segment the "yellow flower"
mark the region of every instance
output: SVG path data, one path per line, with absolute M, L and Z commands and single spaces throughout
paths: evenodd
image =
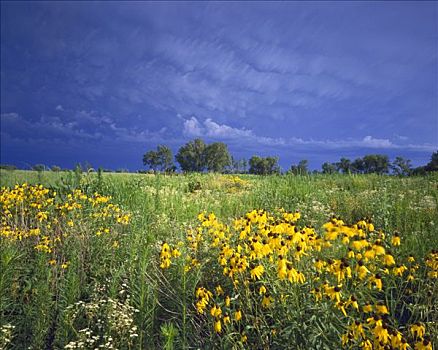
M 410 331 L 412 335 L 412 336 L 416 338 L 416 337 L 423 338 L 423 337 L 425 333 L 425 329 L 424 325 L 423 325 L 419 323 L 415 323 L 410 327 Z
M 222 320 L 217 320 L 214 324 L 214 328 L 217 333 L 221 333 L 222 328 L 221 321 Z
M 234 318 L 236 322 L 240 321 L 242 317 L 242 314 L 240 310 L 237 310 L 234 314 Z
M 389 314 L 388 310 L 385 304 L 381 303 L 378 303 L 375 307 L 377 313 L 380 314 Z
M 221 316 L 222 312 L 221 308 L 216 306 L 215 304 L 211 309 L 210 312 L 213 317 L 219 318 Z
M 369 313 L 373 311 L 373 306 L 369 304 L 367 304 L 362 307 L 364 308 L 362 308 L 364 313 Z
M 222 293 L 224 293 L 222 288 L 219 284 L 216 288 L 216 294 L 219 296 L 224 294 Z
M 270 306 L 273 301 L 273 298 L 271 296 L 265 295 L 264 296 L 262 302 L 262 307 L 267 308 Z
M 433 350 L 432 344 L 429 340 L 425 339 L 422 341 L 420 341 L 415 344 L 415 350 Z
M 256 279 L 260 279 L 261 275 L 264 273 L 264 269 L 263 265 L 258 265 L 258 266 L 252 269 L 250 273 L 251 274 L 251 278 L 255 280 Z
M 267 291 L 266 287 L 263 285 L 259 288 L 259 294 L 262 295 L 266 293 Z
M 387 253 L 384 257 L 384 263 L 386 266 L 390 266 L 395 265 L 395 261 L 392 255 L 388 254 Z
M 401 240 L 399 236 L 397 235 L 399 234 L 394 234 L 394 235 L 391 240 L 391 244 L 394 246 L 400 246 L 401 242 Z
M 364 340 L 360 343 L 360 347 L 364 350 L 373 350 L 373 346 L 370 340 L 366 339 L 367 340 Z

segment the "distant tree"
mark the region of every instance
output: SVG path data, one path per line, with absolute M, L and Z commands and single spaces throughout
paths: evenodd
M 275 174 L 280 172 L 280 169 L 278 163 L 278 157 L 268 157 L 264 158 L 262 157 L 254 156 L 250 158 L 249 163 L 249 173 L 254 174 L 262 175 Z
M 206 167 L 205 160 L 204 158 L 206 145 L 202 139 L 196 139 L 187 143 L 181 147 L 175 157 L 177 161 L 180 165 L 181 169 L 186 172 L 202 172 Z
M 326 162 L 322 164 L 322 173 L 327 174 L 332 174 L 337 172 L 337 168 L 336 164 L 328 162 Z
M 363 157 L 364 171 L 366 173 L 374 173 L 381 174 L 388 173 L 390 164 L 389 161 L 388 156 L 384 155 L 376 154 L 371 154 Z
M 390 166 L 394 174 L 400 176 L 408 176 L 412 173 L 411 162 L 409 159 L 406 159 L 402 157 L 397 156 Z
M 307 175 L 308 173 L 308 161 L 306 160 L 300 160 L 298 164 L 296 165 L 291 165 L 290 172 L 295 175 Z
M 230 165 L 231 161 L 231 157 L 227 145 L 221 142 L 215 142 L 205 147 L 203 157 L 206 167 L 208 171 L 217 172 L 224 172 L 226 167 Z
M 61 171 L 61 167 L 54 165 L 51 167 L 51 170 L 54 172 L 59 172 Z
M 235 158 L 231 156 L 231 162 L 229 167 L 229 171 L 230 173 L 241 174 L 247 173 L 248 169 L 248 160 L 244 158 L 242 159 L 235 159 Z
M 430 162 L 425 166 L 425 170 L 428 171 L 438 171 L 438 151 L 437 151 L 432 154 Z
M 351 164 L 351 171 L 354 173 L 359 173 L 359 174 L 364 172 L 364 162 L 362 158 L 356 158 Z
M 159 170 L 162 171 L 171 171 L 172 167 L 174 167 L 173 159 L 173 155 L 171 150 L 168 146 L 164 145 L 159 145 L 156 150 L 151 150 L 144 154 L 143 158 L 143 162 L 145 166 L 149 166 L 149 168 L 155 171 Z
M 45 165 L 41 164 L 37 164 L 33 166 L 32 169 L 32 170 L 40 172 L 45 170 L 46 169 Z
M 0 164 L 0 169 L 9 170 L 16 170 L 17 168 L 17 166 L 8 164 Z
M 339 171 L 345 174 L 348 174 L 352 172 L 352 164 L 350 160 L 350 159 L 342 157 L 339 162 L 336 163 L 337 171 Z

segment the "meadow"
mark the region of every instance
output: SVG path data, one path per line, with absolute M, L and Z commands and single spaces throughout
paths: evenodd
M 8 171 L 1 170 L 1 174 L 0 349 L 366 349 L 432 349 L 437 345 L 438 295 L 438 175 L 407 177 L 368 175 L 317 175 L 305 176 L 283 175 L 262 176 L 248 175 L 195 174 L 184 175 Z

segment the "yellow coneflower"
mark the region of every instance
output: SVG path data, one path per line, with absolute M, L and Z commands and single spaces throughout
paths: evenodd
M 385 304 L 383 303 L 379 303 L 377 304 L 376 304 L 375 308 L 377 313 L 380 314 L 389 314 L 388 310 Z
M 260 279 L 261 275 L 264 273 L 264 269 L 263 265 L 259 265 L 257 266 L 251 270 L 250 274 L 252 279 L 254 280 L 256 279 Z
M 236 322 L 240 321 L 242 318 L 242 314 L 240 310 L 237 310 L 234 314 L 234 318 Z
M 262 307 L 267 308 L 270 306 L 273 301 L 273 298 L 270 296 L 266 294 L 263 297 L 262 303 Z
M 367 304 L 363 306 L 362 309 L 364 313 L 371 313 L 373 310 L 373 306 L 371 304 Z
M 401 242 L 401 240 L 398 234 L 396 233 L 395 233 L 391 240 L 391 244 L 394 246 L 400 246 Z
M 416 337 L 423 338 L 423 337 L 425 333 L 425 326 L 420 323 L 415 323 L 410 327 L 410 331 L 413 337 L 416 338 Z
M 221 333 L 222 327 L 221 320 L 216 320 L 218 321 L 215 321 L 214 325 L 214 329 L 217 333 Z
M 384 263 L 386 266 L 390 266 L 395 265 L 395 261 L 392 255 L 390 254 L 386 254 L 383 259 Z
M 415 350 L 433 350 L 432 344 L 430 340 L 426 339 L 423 340 L 416 343 L 415 344 Z

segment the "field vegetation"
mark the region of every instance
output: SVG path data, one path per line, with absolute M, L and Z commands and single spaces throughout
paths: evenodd
M 266 175 L 176 174 L 133 174 L 64 172 L 0 170 L 1 245 L 0 274 L 0 349 L 283 349 L 431 349 L 436 345 L 438 334 L 437 280 L 438 274 L 438 176 L 435 172 L 423 176 L 403 177 L 369 174 Z

